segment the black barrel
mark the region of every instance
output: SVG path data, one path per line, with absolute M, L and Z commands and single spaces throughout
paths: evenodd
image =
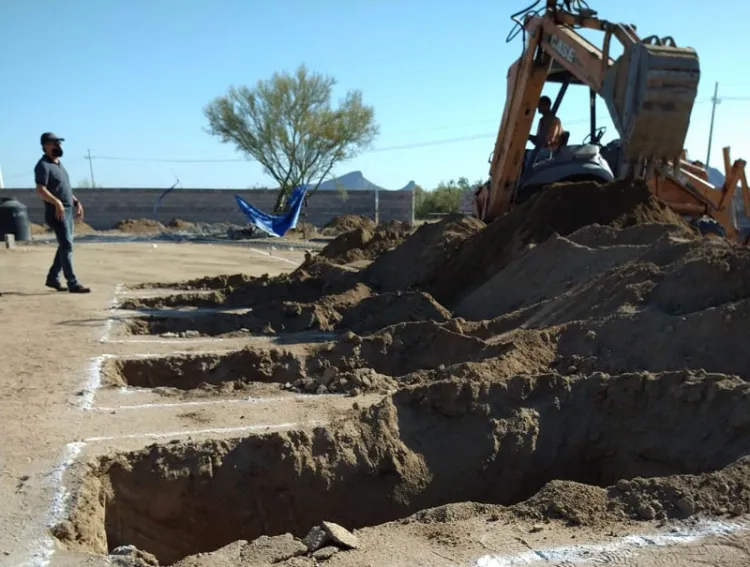
M 0 198 L 0 241 L 4 240 L 6 234 L 13 234 L 16 241 L 27 241 L 31 240 L 31 233 L 27 207 L 22 203 L 16 199 L 12 198 Z

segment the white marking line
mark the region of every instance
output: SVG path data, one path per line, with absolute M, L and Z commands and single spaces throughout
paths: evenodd
M 181 338 L 178 337 L 170 339 L 108 339 L 101 341 L 106 343 L 119 344 L 133 343 L 144 344 L 197 344 L 219 342 L 224 341 L 225 339 L 213 337 L 200 338 L 196 339 L 192 338 Z
M 265 252 L 258 249 L 250 247 L 249 250 L 256 253 L 278 260 L 297 266 L 302 262 L 298 261 L 293 261 L 283 257 L 279 256 L 275 256 L 268 252 Z
M 91 360 L 87 374 L 87 379 L 83 386 L 83 392 L 77 404 L 75 404 L 83 410 L 90 410 L 93 404 L 96 391 L 101 387 L 101 374 L 104 361 L 114 356 L 106 354 L 95 357 Z
M 100 339 L 100 343 L 104 343 L 108 342 L 115 319 L 111 317 L 108 317 L 104 324 L 104 327 Z M 115 287 L 112 300 L 109 302 L 108 310 L 114 309 L 119 303 L 119 297 L 125 284 L 118 283 Z
M 55 489 L 45 525 L 49 528 L 64 520 L 67 514 L 70 493 L 63 484 L 64 475 L 79 455 L 85 446 L 85 442 L 72 442 L 65 445 L 60 462 L 50 473 L 50 483 Z M 55 550 L 55 543 L 51 537 L 46 535 L 32 544 L 39 549 L 32 552 L 28 561 L 23 563 L 18 567 L 47 567 Z
M 714 520 L 704 520 L 693 526 L 677 528 L 668 533 L 655 534 L 633 535 L 617 538 L 607 543 L 576 545 L 526 551 L 515 555 L 484 556 L 476 560 L 473 567 L 517 567 L 538 564 L 547 564 L 562 565 L 586 563 L 606 563 L 623 562 L 625 558 L 636 555 L 635 550 L 686 544 L 711 536 L 724 536 L 748 530 L 750 525 L 743 523 L 731 523 Z
M 206 400 L 183 402 L 150 403 L 117 406 L 111 407 L 96 407 L 91 411 L 112 412 L 110 411 L 129 410 L 154 409 L 197 406 L 220 405 L 225 405 L 242 403 L 253 404 L 261 404 L 288 401 L 310 401 L 328 397 L 343 397 L 343 394 L 321 394 L 317 395 L 307 394 L 300 394 L 291 396 L 277 397 L 252 397 L 240 399 Z M 123 394 L 131 394 L 135 391 L 146 391 L 141 389 L 136 390 L 129 390 L 121 392 Z
M 131 434 L 120 436 L 106 436 L 92 437 L 85 439 L 85 442 L 96 442 L 129 439 L 154 438 L 158 439 L 205 434 L 238 433 L 265 430 L 275 431 L 289 429 L 299 427 L 318 426 L 326 422 L 312 421 L 306 423 L 302 423 L 262 424 L 250 426 L 221 428 L 212 428 L 197 430 L 177 431 L 161 433 L 149 433 Z

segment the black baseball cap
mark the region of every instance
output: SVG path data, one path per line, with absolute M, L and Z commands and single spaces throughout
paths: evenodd
M 41 146 L 47 143 L 58 142 L 62 142 L 66 139 L 58 137 L 55 133 L 50 132 L 46 132 L 41 135 Z

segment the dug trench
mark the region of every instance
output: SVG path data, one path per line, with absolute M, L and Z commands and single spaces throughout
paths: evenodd
M 461 216 L 425 226 L 369 263 L 337 264 L 317 259 L 282 277 L 253 279 L 237 276 L 183 283 L 182 290 L 214 289 L 218 303 L 246 306 L 242 328 L 221 318 L 139 319 L 135 332 L 274 333 L 314 329 L 337 331 L 338 338 L 295 357 L 281 348 L 261 355 L 249 348 L 234 354 L 152 359 L 121 367 L 115 379 L 144 386 L 161 384 L 183 389 L 258 381 L 288 382 L 298 390 L 313 393 L 346 382 L 339 392 L 372 389 L 386 393 L 382 402 L 366 409 L 355 408 L 339 421 L 324 427 L 202 443 L 176 443 L 105 457 L 78 467 L 83 479 L 69 520 L 55 529 L 56 536 L 70 547 L 101 553 L 130 544 L 154 554 L 165 565 L 239 541 L 289 532 L 299 537 L 325 519 L 354 529 L 408 517 L 410 522 L 429 521 L 429 508 L 457 502 L 481 502 L 475 513 L 561 519 L 578 524 L 705 515 L 741 515 L 750 511 L 750 359 L 742 334 L 750 315 L 750 254 L 723 241 L 696 237 L 679 218 L 652 201 L 644 187 L 575 185 L 544 193 L 489 226 Z M 213 565 L 210 555 L 184 561 L 185 566 Z M 189 294 L 167 298 L 172 307 L 190 305 Z
M 738 515 L 750 510 L 750 386 L 738 378 L 715 374 L 677 372 L 655 375 L 646 373 L 568 377 L 556 375 L 514 376 L 500 382 L 473 382 L 452 379 L 404 389 L 365 410 L 355 410 L 329 426 L 220 441 L 158 445 L 89 462 L 69 520 L 54 531 L 68 547 L 102 554 L 126 544 L 154 555 L 162 565 L 177 564 L 187 556 L 214 551 L 232 542 L 288 533 L 300 538 L 321 521 L 333 521 L 351 530 L 381 524 L 449 503 L 471 502 L 501 505 L 493 512 L 533 518 L 560 518 L 577 525 L 629 519 L 684 518 L 695 514 Z M 210 565 L 210 556 L 190 560 L 189 565 Z

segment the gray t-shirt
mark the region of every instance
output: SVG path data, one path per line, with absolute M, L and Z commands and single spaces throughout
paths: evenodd
M 36 184 L 46 186 L 50 193 L 59 199 L 65 207 L 72 207 L 74 202 L 73 192 L 68 173 L 61 163 L 56 163 L 44 155 L 37 163 L 34 170 Z M 53 208 L 53 206 L 45 201 L 45 208 Z

